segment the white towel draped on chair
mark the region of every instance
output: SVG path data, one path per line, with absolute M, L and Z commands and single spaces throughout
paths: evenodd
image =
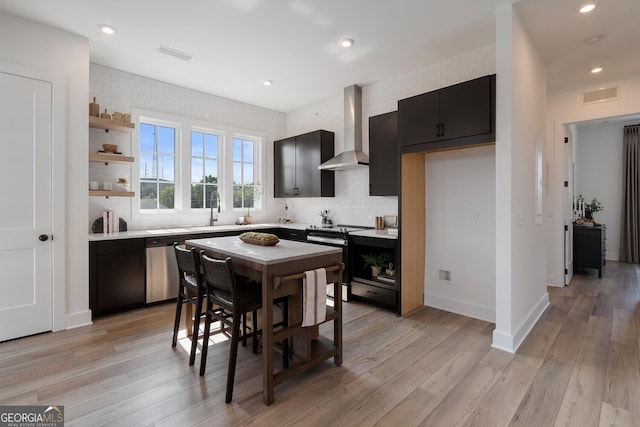
M 303 320 L 301 326 L 306 327 L 318 324 L 326 320 L 326 294 L 327 284 L 326 271 L 323 267 L 315 270 L 305 271 L 305 276 L 303 279 Z

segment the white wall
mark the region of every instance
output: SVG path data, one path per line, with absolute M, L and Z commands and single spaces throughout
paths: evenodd
M 537 225 L 535 217 L 535 177 L 536 141 L 544 144 L 546 88 L 544 64 L 512 5 L 506 5 L 497 9 L 496 46 L 497 78 L 496 197 L 496 326 L 493 337 L 493 347 L 515 352 L 548 304 L 548 295 L 546 291 L 546 255 L 544 251 L 544 230 L 542 225 Z
M 451 85 L 495 72 L 495 49 L 492 44 L 404 74 L 365 86 L 362 93 L 363 151 L 369 153 L 368 117 L 396 110 L 398 100 Z M 339 223 L 374 226 L 375 215 L 397 215 L 397 197 L 372 197 L 368 196 L 368 167 L 362 167 L 345 171 L 336 171 L 336 196 L 332 198 L 300 199 L 287 199 L 290 215 L 297 221 L 307 223 L 318 223 L 320 219 L 318 214 L 320 210 L 331 209 L 334 222 Z M 336 137 L 335 148 L 336 154 L 343 151 L 343 94 L 340 92 L 328 100 L 287 114 L 286 129 L 287 137 L 319 129 L 324 129 L 334 132 Z
M 427 175 L 432 171 L 431 178 L 427 178 L 427 244 L 425 288 L 425 304 L 489 321 L 494 321 L 495 301 L 495 219 L 494 151 L 492 146 L 426 156 Z M 396 110 L 398 100 L 475 78 L 495 73 L 495 45 L 489 45 L 410 72 L 363 87 L 363 149 L 367 154 L 369 144 L 368 117 Z M 319 210 L 330 209 L 336 223 L 374 226 L 375 215 L 397 215 L 397 197 L 368 197 L 368 167 L 349 170 L 336 172 L 336 194 L 335 198 L 287 199 L 290 216 L 299 222 L 319 223 Z M 287 114 L 286 134 L 290 136 L 318 129 L 333 131 L 336 135 L 336 153 L 343 151 L 343 97 L 341 93 L 328 100 Z M 438 269 L 446 265 L 453 272 L 454 282 L 444 286 L 437 278 Z M 448 209 L 433 212 L 432 198 Z M 471 222 L 474 209 L 481 214 L 481 223 Z M 459 188 L 462 182 L 469 184 L 481 193 Z M 455 179 L 449 171 L 457 171 L 461 175 Z M 458 213 L 461 221 L 451 221 Z M 447 176 L 438 180 L 433 174 Z
M 89 70 L 89 42 L 85 38 L 0 12 L 0 60 L 48 71 L 61 76 L 66 86 L 55 89 L 54 98 L 62 97 L 65 113 L 63 137 L 54 141 L 54 219 L 54 248 L 62 247 L 62 256 L 54 255 L 54 312 L 63 307 L 65 327 L 72 327 L 89 323 L 91 318 L 88 306 L 88 260 L 86 223 L 88 207 L 87 184 L 87 109 Z M 64 281 L 62 296 L 55 289 L 57 280 Z M 59 249 L 53 249 L 57 255 Z M 57 120 L 54 116 L 54 126 Z M 53 130 L 58 135 L 58 129 Z M 61 224 L 56 230 L 56 224 Z
M 594 218 L 598 222 L 606 225 L 606 259 L 618 261 L 619 255 L 623 194 L 623 129 L 625 125 L 638 124 L 640 120 L 610 123 L 586 123 L 577 125 L 576 151 L 575 164 L 576 194 L 582 194 L 586 201 L 590 201 L 595 197 L 604 204 L 604 210 L 594 214 Z
M 285 114 L 197 91 L 98 65 L 90 64 L 90 97 L 96 97 L 102 112 L 106 108 L 110 112 L 116 111 L 129 113 L 134 109 L 139 109 L 198 120 L 207 123 L 232 126 L 236 128 L 252 130 L 266 135 L 266 141 L 263 160 L 266 171 L 263 186 L 263 212 L 251 211 L 255 222 L 274 221 L 282 214 L 279 201 L 273 200 L 273 140 L 284 137 Z M 128 221 L 130 228 L 197 225 L 209 225 L 209 212 L 151 215 L 146 215 L 143 221 L 132 210 L 139 208 L 134 199 L 112 197 L 108 199 L 104 198 L 92 197 L 89 203 L 89 226 L 105 209 L 113 210 Z M 132 182 L 131 172 L 138 173 L 138 165 L 137 161 L 132 167 L 128 165 L 91 163 L 89 179 L 100 181 L 114 181 L 118 177 L 127 177 Z M 107 134 L 102 130 L 90 129 L 90 151 L 98 151 L 103 143 L 116 143 L 126 156 L 132 152 L 131 142 L 137 139 L 125 133 L 111 132 Z M 239 213 L 229 209 L 221 213 L 218 224 L 230 224 L 236 221 Z
M 495 321 L 495 182 L 495 146 L 486 146 L 467 149 L 426 154 L 426 204 L 427 208 L 426 233 L 425 305 L 435 307 L 489 321 Z M 439 280 L 439 270 L 451 271 L 451 281 Z
M 563 235 L 561 231 L 563 226 L 562 212 L 564 201 L 564 193 L 562 183 L 566 178 L 562 173 L 564 163 L 568 160 L 564 152 L 564 125 L 597 119 L 623 116 L 640 113 L 640 76 L 634 75 L 604 83 L 596 87 L 588 86 L 571 87 L 549 93 L 547 103 L 547 123 L 546 128 L 547 138 L 552 144 L 551 175 L 551 189 L 556 189 L 550 193 L 552 197 L 550 209 L 552 213 L 550 226 L 546 229 L 547 237 L 547 251 L 552 262 L 548 267 L 549 284 L 556 286 L 564 286 L 563 274 L 564 270 L 563 249 Z M 603 87 L 609 87 L 614 85 L 620 86 L 620 98 L 616 100 L 586 105 L 582 104 L 581 97 L 583 92 Z
M 239 125 L 267 133 L 266 163 L 268 180 L 264 190 L 268 199 L 267 208 L 262 214 L 253 214 L 256 218 L 271 221 L 284 214 L 285 203 L 289 207 L 288 216 L 296 221 L 311 224 L 320 222 L 319 210 L 330 209 L 335 223 L 373 226 L 375 216 L 397 214 L 397 197 L 372 197 L 368 195 L 369 169 L 365 167 L 336 172 L 336 196 L 332 198 L 304 198 L 272 199 L 273 181 L 272 166 L 273 140 L 324 128 L 336 134 L 336 153 L 343 151 L 343 101 L 341 93 L 326 101 L 287 114 L 285 126 L 284 116 L 278 113 L 92 64 L 91 69 L 90 96 L 95 96 L 102 109 L 128 112 L 133 108 L 140 108 L 222 123 Z M 493 226 L 493 195 L 490 191 L 485 199 L 473 203 L 482 214 L 482 222 L 469 225 L 464 243 L 466 249 L 483 247 L 482 256 L 476 259 L 477 271 L 469 271 L 467 263 L 472 254 L 465 250 L 466 256 L 455 258 L 451 252 L 446 258 L 446 262 L 456 274 L 457 291 L 452 293 L 434 288 L 433 299 L 427 303 L 478 318 L 493 321 L 495 287 L 493 277 L 495 272 Z M 363 87 L 363 150 L 368 153 L 368 117 L 397 109 L 397 100 L 495 72 L 495 47 L 490 45 L 408 73 Z M 476 188 L 493 188 L 493 152 L 491 147 L 460 151 L 458 155 L 434 156 L 430 163 L 435 170 L 451 164 L 456 168 L 474 167 L 478 172 L 473 178 Z M 105 209 L 112 209 L 129 219 L 133 208 L 131 200 L 114 198 L 91 198 L 89 223 Z M 116 176 L 129 176 L 130 165 L 105 165 L 91 163 L 90 179 L 100 181 L 109 180 Z M 90 150 L 98 150 L 103 142 L 111 141 L 119 144 L 126 155 L 131 152 L 128 134 L 106 134 L 98 130 L 91 130 Z M 459 235 L 459 224 L 447 222 L 442 234 L 429 240 L 431 245 L 445 244 L 439 238 L 449 241 L 452 235 Z M 450 195 L 449 201 L 455 204 L 459 189 L 455 183 L 439 181 L 442 185 L 436 192 L 442 196 Z M 192 216 L 173 219 L 170 225 L 187 225 L 208 220 Z M 237 215 L 222 213 L 222 222 L 233 222 Z M 167 219 L 157 221 L 154 225 L 165 225 Z M 470 194 L 462 200 L 473 201 L 474 197 Z M 133 222 L 131 228 L 139 228 L 140 224 Z M 467 216 L 471 220 L 472 210 L 468 209 Z M 434 229 L 443 225 L 433 225 Z

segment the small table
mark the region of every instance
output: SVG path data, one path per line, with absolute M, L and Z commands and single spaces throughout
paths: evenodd
M 299 295 L 302 290 L 302 279 L 304 271 L 320 268 L 327 268 L 327 283 L 334 283 L 335 295 L 340 295 L 342 279 L 342 249 L 333 247 L 286 240 L 282 240 L 275 246 L 264 246 L 245 243 L 235 236 L 187 240 L 186 245 L 204 250 L 207 255 L 220 259 L 230 257 L 236 273 L 258 281 L 262 284 L 262 288 L 263 376 L 263 401 L 267 406 L 274 402 L 274 386 L 320 363 L 330 357 L 334 357 L 334 363 L 339 366 L 342 362 L 342 300 L 335 297 L 333 309 L 328 309 L 327 321 L 334 320 L 334 339 L 332 343 L 321 336 L 308 345 L 309 353 L 300 361 L 274 374 L 273 344 L 289 337 L 301 335 L 311 341 L 308 335 L 309 328 L 301 327 L 296 314 L 297 310 L 289 310 L 291 316 L 289 327 L 274 333 L 273 324 L 273 301 L 284 296 Z
M 576 225 L 573 228 L 573 258 L 574 272 L 580 269 L 589 268 L 598 270 L 598 277 L 602 278 L 602 267 L 605 263 L 606 241 L 606 226 L 602 225 L 588 227 Z

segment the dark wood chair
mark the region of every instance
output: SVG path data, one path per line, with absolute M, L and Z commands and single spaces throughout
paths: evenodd
M 172 347 L 176 347 L 179 327 L 183 304 L 190 303 L 194 305 L 194 321 L 191 342 L 189 365 L 193 365 L 195 361 L 200 322 L 203 312 L 204 299 L 206 296 L 206 291 L 200 266 L 200 258 L 198 252 L 195 248 L 189 250 L 178 245 L 178 243 L 174 243 L 174 247 L 179 273 L 179 284 L 172 342 Z
M 261 332 L 257 328 L 257 310 L 262 307 L 261 288 L 258 283 L 244 280 L 236 277 L 231 259 L 220 260 L 211 258 L 201 252 L 200 256 L 204 274 L 204 282 L 208 296 L 206 304 L 204 336 L 201 356 L 200 375 L 204 375 L 206 367 L 208 345 L 211 323 L 218 320 L 223 324 L 230 324 L 232 329 L 225 402 L 228 403 L 232 400 L 238 345 L 240 339 L 252 338 L 252 351 L 257 354 L 257 335 Z M 252 328 L 250 333 L 245 333 L 240 337 L 240 329 L 241 319 L 248 312 L 252 312 Z M 214 309 L 214 305 L 222 308 L 224 312 Z M 231 321 L 226 313 L 231 313 Z

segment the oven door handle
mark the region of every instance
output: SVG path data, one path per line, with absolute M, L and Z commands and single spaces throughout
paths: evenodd
M 343 239 L 341 239 L 326 237 L 319 236 L 309 235 L 306 240 L 310 242 L 323 243 L 338 246 L 347 246 L 347 241 Z

